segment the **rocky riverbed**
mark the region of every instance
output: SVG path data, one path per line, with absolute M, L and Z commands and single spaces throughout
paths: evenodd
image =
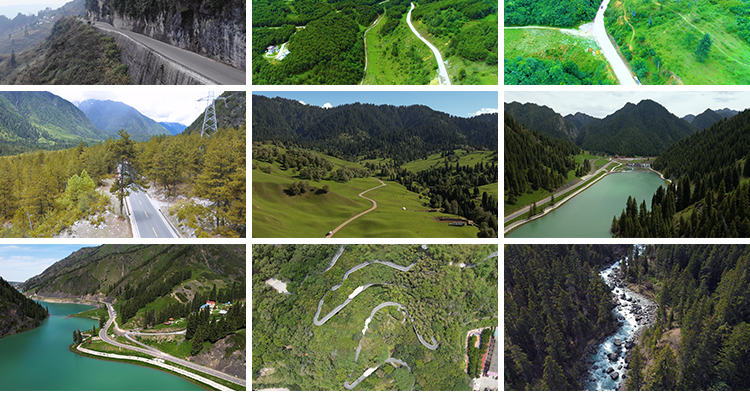
M 614 306 L 613 312 L 617 320 L 618 328 L 615 333 L 606 338 L 601 342 L 587 349 L 589 356 L 586 362 L 589 372 L 581 386 L 586 390 L 617 390 L 627 378 L 628 368 L 632 352 L 643 330 L 654 323 L 657 305 L 654 301 L 627 288 L 620 275 L 620 262 L 618 261 L 600 273 L 601 278 L 611 287 Z

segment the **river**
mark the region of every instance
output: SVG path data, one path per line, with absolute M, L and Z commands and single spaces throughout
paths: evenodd
M 639 294 L 632 291 L 624 286 L 619 278 L 620 260 L 601 272 L 600 276 L 612 289 L 613 296 L 617 301 L 617 306 L 612 310 L 620 326 L 616 332 L 597 345 L 590 353 L 588 361 L 589 374 L 582 385 L 585 390 L 616 390 L 619 384 L 623 381 L 622 376 L 627 374 L 626 352 L 634 345 L 634 339 L 641 329 L 652 323 L 656 307 L 654 302 Z
M 79 391 L 86 390 L 150 391 L 173 390 L 179 391 L 202 390 L 199 386 L 171 374 L 153 369 L 136 365 L 88 358 L 70 352 L 67 347 L 72 342 L 74 329 L 87 330 L 99 322 L 92 319 L 68 317 L 68 315 L 91 309 L 91 306 L 72 304 L 40 303 L 49 308 L 51 315 L 38 328 L 22 333 L 0 339 L 0 387 L 4 390 L 44 391 L 57 390 Z
M 664 183 L 658 175 L 650 171 L 636 171 L 630 172 L 615 173 L 608 175 L 563 205 L 544 216 L 521 226 L 506 236 L 508 238 L 602 238 L 611 237 L 610 229 L 613 217 L 620 215 L 625 208 L 628 196 L 634 196 L 637 200 L 639 205 L 645 199 L 649 209 L 654 192 Z

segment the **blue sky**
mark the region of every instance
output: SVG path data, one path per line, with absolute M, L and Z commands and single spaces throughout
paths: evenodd
M 430 91 L 408 92 L 402 91 L 392 92 L 372 91 L 368 92 L 354 91 L 344 91 L 290 92 L 289 91 L 273 92 L 253 91 L 253 93 L 269 97 L 280 97 L 297 100 L 311 105 L 322 106 L 329 104 L 335 106 L 357 102 L 373 104 L 387 104 L 400 106 L 420 104 L 425 105 L 435 110 L 462 117 L 474 116 L 483 113 L 497 113 L 498 105 L 498 93 L 477 91 L 469 92 L 456 92 Z
M 55 245 L 45 245 L 23 244 L 21 245 L 0 245 L 0 277 L 3 277 L 6 281 L 21 282 L 41 273 L 51 265 L 63 259 L 79 249 L 89 246 L 99 246 L 97 245 L 75 245 L 71 244 Z
M 57 9 L 72 0 L 41 0 L 37 1 L 31 0 L 0 0 L 0 15 L 5 15 L 11 19 L 15 17 L 19 12 L 25 14 L 36 14 L 40 11 L 49 7 L 53 9 Z

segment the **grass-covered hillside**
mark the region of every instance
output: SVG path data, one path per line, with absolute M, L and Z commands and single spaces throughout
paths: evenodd
M 498 326 L 498 262 L 496 245 L 351 245 L 343 247 L 331 245 L 255 245 L 253 249 L 253 294 L 252 369 L 253 389 L 276 388 L 311 391 L 326 390 L 342 391 L 356 382 L 354 389 L 369 391 L 421 390 L 433 391 L 470 389 L 470 376 L 466 372 L 466 334 L 469 329 Z M 288 293 L 280 293 L 265 282 L 272 278 L 285 282 Z M 394 263 L 401 269 L 377 263 L 365 265 L 376 260 Z M 358 293 L 358 287 L 373 283 Z
M 644 84 L 746 84 L 750 82 L 750 23 L 747 17 L 750 7 L 747 2 L 734 0 L 711 1 L 701 0 L 665 1 L 653 0 L 642 2 L 630 0 L 619 0 L 610 4 L 605 14 L 605 24 L 608 32 L 613 37 L 631 68 Z
M 253 173 L 253 237 L 322 237 L 351 217 L 372 207 L 372 202 L 358 196 L 362 192 L 381 185 L 377 178 L 383 179 L 387 186 L 372 190 L 363 196 L 378 201 L 378 208 L 345 226 L 336 236 L 343 237 L 476 237 L 477 229 L 473 227 L 451 227 L 445 222 L 437 221 L 437 217 L 460 217 L 456 215 L 442 213 L 425 206 L 428 201 L 425 195 L 411 191 L 397 182 L 380 177 L 361 164 L 347 161 L 305 150 L 288 150 L 267 145 L 254 147 Z M 264 156 L 259 152 L 275 149 L 284 157 L 296 157 L 301 162 L 306 160 L 310 164 L 299 169 L 290 163 L 288 167 L 274 158 L 270 161 L 261 160 Z M 300 188 L 293 188 L 293 185 L 305 185 Z

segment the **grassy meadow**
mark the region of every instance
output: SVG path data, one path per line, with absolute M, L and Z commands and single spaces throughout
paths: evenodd
M 644 84 L 750 84 L 750 44 L 739 36 L 743 29 L 732 10 L 747 6 L 743 2 L 735 0 L 711 1 L 702 0 L 668 1 L 649 1 L 619 0 L 610 4 L 605 15 L 605 23 L 608 31 L 616 41 L 626 59 Z M 695 53 L 699 43 L 705 34 L 709 34 L 712 42 L 708 57 L 701 63 Z

